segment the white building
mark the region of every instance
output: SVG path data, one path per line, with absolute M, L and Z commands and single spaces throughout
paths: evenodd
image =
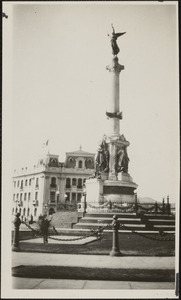
M 86 152 L 80 149 L 77 151 L 71 152 L 67 152 L 65 163 L 59 162 L 59 156 L 57 155 L 47 154 L 45 158 L 39 160 L 37 165 L 31 170 L 24 168 L 20 172 L 14 171 L 13 182 L 13 206 L 12 213 L 19 212 L 24 218 L 29 219 L 32 217 L 36 220 L 40 214 L 48 213 L 51 214 L 57 211 L 62 203 L 68 203 L 75 205 L 80 202 L 83 195 L 83 189 L 85 180 L 93 173 L 95 163 L 94 158 L 95 154 Z

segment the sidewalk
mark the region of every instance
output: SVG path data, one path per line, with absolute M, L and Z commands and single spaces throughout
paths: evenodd
M 164 280 L 156 280 L 154 275 L 152 283 L 152 278 L 146 282 L 146 278 L 143 272 L 152 274 L 153 269 L 155 274 L 160 271 L 167 272 L 173 272 L 175 268 L 175 257 L 127 257 L 123 256 L 117 257 L 113 257 L 105 255 L 87 255 L 65 254 L 41 253 L 12 252 L 12 267 L 25 266 L 47 266 L 59 268 L 60 270 L 66 267 L 66 269 L 79 267 L 80 268 L 84 268 L 90 272 L 90 270 L 98 269 L 103 271 L 109 269 L 110 278 L 113 270 L 114 274 L 118 269 L 122 273 L 130 273 L 130 270 L 134 270 L 133 271 L 131 276 L 127 276 L 128 280 L 108 280 L 97 280 L 89 280 L 89 278 L 85 278 L 80 279 L 80 277 L 73 277 L 68 279 L 64 279 L 61 277 L 57 279 L 35 278 L 25 278 L 20 275 L 20 277 L 12 277 L 12 283 L 13 289 L 115 289 L 123 289 L 127 290 L 134 289 L 141 289 L 145 290 L 154 289 L 175 289 L 175 282 L 164 282 Z M 133 281 L 135 271 L 143 274 L 143 280 L 139 281 Z
M 95 268 L 128 269 L 154 269 L 175 270 L 175 257 L 149 257 L 143 256 L 145 257 L 138 256 L 130 257 L 132 256 L 127 257 L 125 256 L 115 257 L 99 255 L 88 255 L 66 254 L 42 253 L 13 252 L 12 253 L 12 268 L 21 265 L 39 265 L 63 266 L 80 267 Z
M 142 282 L 114 281 L 80 280 L 55 279 L 46 279 L 26 278 L 12 277 L 12 285 L 13 289 L 47 289 L 45 290 L 52 289 L 85 289 L 83 290 L 90 289 L 97 290 L 101 289 L 108 290 L 132 290 L 130 289 L 139 290 L 150 290 L 154 289 L 175 290 L 175 282 Z

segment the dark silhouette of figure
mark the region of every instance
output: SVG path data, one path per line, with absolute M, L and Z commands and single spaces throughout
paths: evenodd
M 126 33 L 127 32 L 119 33 L 115 33 L 115 31 L 113 25 L 111 24 L 113 30 L 112 35 L 111 37 L 108 33 L 108 35 L 111 39 L 112 53 L 113 55 L 117 55 L 120 51 L 120 50 L 117 44 L 117 38 L 122 35 Z
M 129 158 L 127 154 L 127 150 L 126 147 L 120 147 L 122 148 L 118 150 L 116 157 L 115 164 L 115 168 L 117 172 L 123 172 L 127 173 L 128 172 L 128 168 Z
M 44 244 L 48 243 L 48 230 L 51 220 L 49 220 L 44 216 L 40 216 L 39 219 L 39 223 L 40 231 L 43 236 L 43 242 Z
M 98 175 L 102 172 L 108 172 L 109 170 L 109 155 L 108 146 L 105 141 L 103 137 L 103 139 L 102 142 L 100 144 L 97 152 L 96 161 L 96 174 L 98 174 Z
M 3 17 L 8 18 L 8 17 L 3 11 L 2 14 L 2 19 Z

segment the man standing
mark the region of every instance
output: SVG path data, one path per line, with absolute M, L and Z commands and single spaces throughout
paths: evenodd
M 52 219 L 48 220 L 48 219 L 45 215 L 44 216 L 40 216 L 39 219 L 39 225 L 41 233 L 43 236 L 43 240 L 44 244 L 48 243 L 48 230 L 51 220 Z

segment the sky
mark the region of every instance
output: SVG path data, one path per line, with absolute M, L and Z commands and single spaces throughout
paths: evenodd
M 145 1 L 141 3 L 119 2 L 112 2 L 92 3 L 86 2 L 52 3 L 24 2 L 20 4 L 13 2 L 3 4 L 9 19 L 3 19 L 3 77 L 4 81 L 3 102 L 3 128 L 5 167 L 9 165 L 13 175 L 13 170 L 36 164 L 39 157 L 43 154 L 42 145 L 49 139 L 49 153 L 58 154 L 60 162 L 65 160 L 65 153 L 78 150 L 81 145 L 83 151 L 95 153 L 99 142 L 108 131 L 110 123 L 105 114 L 111 100 L 111 76 L 105 67 L 111 64 L 112 54 L 109 35 L 112 31 L 111 25 L 113 22 L 116 32 L 127 32 L 117 40 L 120 50 L 118 55 L 119 61 L 125 68 L 120 75 L 120 109 L 123 113 L 123 119 L 120 123 L 120 134 L 124 134 L 130 145 L 127 150 L 130 159 L 129 168 L 129 173 L 138 185 L 137 193 L 141 197 L 147 196 L 159 201 L 170 194 L 170 202 L 177 202 L 179 198 L 179 111 L 178 88 L 178 47 L 177 2 L 150 2 Z

